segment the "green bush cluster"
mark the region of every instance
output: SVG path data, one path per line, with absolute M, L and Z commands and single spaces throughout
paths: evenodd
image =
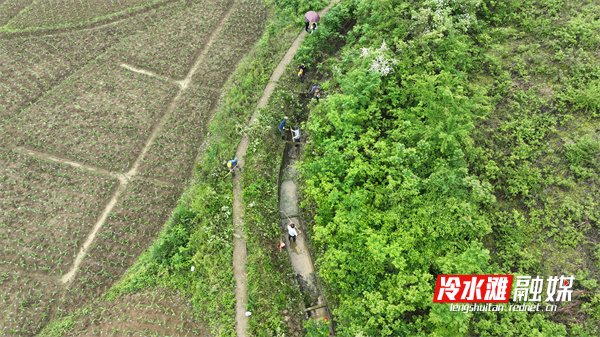
M 330 335 L 330 331 L 328 327 L 326 319 L 318 320 L 314 319 L 310 319 L 304 322 L 304 325 L 307 331 L 306 337 L 326 337 Z
M 344 37 L 348 45 L 330 63 L 329 98 L 313 106 L 307 127 L 311 143 L 302 167 L 306 209 L 314 215 L 311 237 L 318 253 L 317 266 L 327 288 L 341 336 L 452 335 L 565 335 L 573 331 L 592 335 L 598 331 L 596 289 L 578 297 L 577 320 L 568 320 L 565 313 L 452 313 L 447 306 L 431 304 L 437 274 L 480 274 L 571 275 L 583 265 L 589 273 L 581 277 L 580 285 L 598 277 L 598 256 L 594 232 L 600 214 L 598 180 L 598 133 L 596 84 L 600 74 L 594 50 L 598 48 L 597 5 L 563 1 L 424 1 L 343 1 L 340 17 L 356 20 L 356 26 Z M 303 49 L 300 57 L 319 55 L 333 35 L 322 25 L 311 45 Z M 457 21 L 468 12 L 471 17 L 468 27 Z M 433 20 L 431 10 L 441 10 L 442 18 Z M 589 248 L 589 254 L 576 253 Z
M 593 177 L 599 171 L 600 165 L 599 154 L 600 156 L 600 141 L 589 134 L 580 138 L 577 143 L 569 143 L 565 144 L 565 154 L 571 169 L 578 177 L 585 178 Z

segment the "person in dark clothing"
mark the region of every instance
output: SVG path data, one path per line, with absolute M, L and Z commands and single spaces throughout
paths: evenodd
M 312 96 L 315 92 L 315 91 L 319 90 L 319 84 L 317 83 L 315 83 L 312 88 L 311 87 L 310 93 Z
M 308 19 L 305 18 L 305 31 L 308 32 L 309 32 L 309 27 L 310 23 Z
M 310 93 L 312 96 L 312 98 L 317 100 L 318 103 L 320 96 L 320 90 L 319 85 L 320 84 L 316 83 L 315 84 L 312 88 L 310 92 Z
M 298 77 L 299 76 L 301 82 L 304 82 L 304 80 L 307 68 L 305 64 L 305 61 L 303 61 L 303 62 L 299 67 Z
M 282 138 L 284 141 L 286 137 L 286 133 L 285 130 L 289 130 L 289 129 L 285 127 L 288 119 L 287 115 L 280 124 L 278 128 L 280 132 Z

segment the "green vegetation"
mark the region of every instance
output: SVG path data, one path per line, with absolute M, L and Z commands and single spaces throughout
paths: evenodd
M 243 177 L 244 223 L 248 253 L 247 260 L 248 282 L 248 310 L 254 313 L 250 317 L 250 334 L 254 336 L 286 336 L 287 326 L 282 317 L 293 317 L 290 322 L 300 325 L 301 315 L 301 298 L 290 262 L 288 254 L 280 252 L 278 245 L 281 235 L 280 215 L 278 201 L 278 179 L 284 145 L 278 133 L 273 132 L 272 128 L 281 116 L 281 109 L 271 108 L 280 101 L 275 93 L 271 98 L 269 108 L 261 112 L 258 121 L 249 132 L 251 143 L 248 149 Z
M 330 335 L 330 331 L 327 325 L 327 321 L 326 319 L 318 320 L 311 319 L 307 321 L 306 321 L 304 325 L 306 326 L 307 332 L 306 336 L 309 337 L 326 337 Z
M 255 336 L 290 336 L 294 332 L 302 329 L 301 319 L 303 315 L 300 311 L 302 298 L 287 254 L 280 252 L 278 246 L 281 236 L 280 214 L 278 210 L 278 179 L 284 145 L 276 128 L 284 114 L 290 115 L 291 120 L 297 121 L 294 110 L 290 110 L 290 95 L 286 92 L 297 83 L 295 70 L 298 65 L 292 62 L 278 83 L 277 90 L 270 96 L 268 107 L 260 111 L 257 122 L 248 132 L 250 143 L 246 157 L 243 176 L 244 228 L 248 250 L 247 264 L 248 278 L 248 309 L 251 313 L 249 334 Z M 286 43 L 278 47 L 272 44 L 261 46 L 262 50 L 266 50 L 262 57 L 256 57 L 253 67 L 259 67 L 260 63 L 269 59 L 278 63 L 304 25 L 301 13 L 311 10 L 318 10 L 324 7 L 329 1 L 313 1 L 308 3 L 297 1 L 278 1 L 279 30 L 284 29 L 288 33 Z M 245 97 L 252 97 L 254 106 L 261 93 L 251 94 Z M 269 57 L 269 48 L 278 48 L 274 57 Z M 296 23 L 291 26 L 283 26 L 291 23 Z
M 300 326 L 302 298 L 287 256 L 277 248 L 281 233 L 277 201 L 277 182 L 283 147 L 275 128 L 284 112 L 309 135 L 301 164 L 304 216 L 310 218 L 308 232 L 320 278 L 340 336 L 597 336 L 600 332 L 600 252 L 598 242 L 600 155 L 600 3 L 565 0 L 448 0 L 346 0 L 337 5 L 301 47 L 290 68 L 307 59 L 310 78 L 318 77 L 324 96 L 318 103 L 298 94 L 305 88 L 289 68 L 254 126 L 246 127 L 271 73 L 303 25 L 302 12 L 321 9 L 328 1 L 264 0 L 272 10 L 263 36 L 230 78 L 213 119 L 191 182 L 157 240 L 101 300 L 52 321 L 40 335 L 59 336 L 99 332 L 78 329 L 124 310 L 122 320 L 131 320 L 138 308 L 155 308 L 151 324 L 165 324 L 171 307 L 187 310 L 176 323 L 181 332 L 227 336 L 235 335 L 232 257 L 232 186 L 229 179 L 221 179 L 243 133 L 249 134 L 250 142 L 243 175 L 244 228 L 248 250 L 248 310 L 252 312 L 249 334 L 256 336 L 288 336 L 303 329 L 309 336 L 327 336 L 326 322 L 310 320 Z M 556 312 L 450 312 L 447 304 L 432 304 L 436 276 L 446 274 L 576 275 L 572 302 L 561 304 Z M 153 299 L 161 292 L 168 292 L 156 304 Z M 199 331 L 189 324 L 199 322 Z
M 598 335 L 598 276 L 597 221 L 600 216 L 598 180 L 599 173 L 598 102 L 598 4 L 567 1 L 346 1 L 330 14 L 356 19 L 356 25 L 346 38 L 347 47 L 326 65 L 332 76 L 324 84 L 330 97 L 312 106 L 307 128 L 312 138 L 302 164 L 306 210 L 313 213 L 312 241 L 317 253 L 319 274 L 325 283 L 341 336 L 456 335 Z M 577 275 L 572 303 L 554 313 L 487 312 L 467 313 L 450 312 L 447 305 L 431 304 L 435 279 L 439 274 L 495 274 L 529 275 Z M 311 57 L 328 48 L 330 38 L 337 35 L 336 19 L 323 25 L 298 58 Z

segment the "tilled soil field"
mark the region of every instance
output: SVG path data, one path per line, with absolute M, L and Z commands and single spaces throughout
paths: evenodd
M 208 332 L 204 330 L 196 323 L 197 319 L 193 316 L 190 303 L 182 303 L 180 295 L 166 289 L 155 289 L 151 291 L 128 295 L 101 305 L 86 312 L 86 315 L 77 321 L 67 336 L 97 335 L 126 336 L 207 336 Z
M 51 320 L 84 307 L 111 287 L 152 243 L 170 215 L 190 176 L 205 130 L 225 82 L 239 61 L 257 39 L 266 13 L 259 0 L 103 1 L 7 1 L 0 1 L 0 71 L 0 301 L 0 335 L 30 336 L 36 334 Z M 169 297 L 154 302 L 155 293 L 141 293 L 127 301 L 94 313 L 77 331 L 82 334 L 116 333 L 120 335 L 146 334 L 169 335 L 203 333 L 185 309 L 186 304 Z

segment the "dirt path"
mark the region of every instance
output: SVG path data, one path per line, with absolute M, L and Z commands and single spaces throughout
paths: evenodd
M 233 220 L 235 228 L 233 258 L 234 275 L 236 282 L 235 294 L 236 302 L 235 312 L 236 320 L 236 336 L 241 337 L 247 337 L 248 321 L 248 317 L 245 315 L 247 302 L 247 275 L 245 266 L 247 257 L 247 251 L 245 239 L 245 235 L 243 231 L 243 217 L 244 213 L 242 201 L 242 183 L 240 173 L 233 180 Z M 291 61 L 305 37 L 308 34 L 303 30 L 298 36 L 273 72 L 267 85 L 258 103 L 249 123 L 251 126 L 256 120 L 260 109 L 266 107 L 269 98 L 276 86 L 276 83 L 280 78 L 284 72 L 286 67 Z M 249 138 L 244 136 L 238 146 L 235 156 L 238 158 L 240 167 L 244 167 L 245 162 L 244 157 L 246 154 L 249 144 Z M 331 0 L 330 4 L 318 13 L 321 15 L 325 14 L 331 6 L 341 0 Z
M 134 72 L 146 75 L 151 77 L 155 77 L 164 81 L 177 85 L 182 89 L 184 89 L 182 84 L 181 81 L 174 80 L 168 77 L 163 76 L 155 73 L 148 70 L 140 69 L 130 65 L 123 63 L 120 65 L 124 68 Z
M 125 179 L 125 176 L 123 174 L 106 170 L 101 168 L 90 165 L 80 163 L 67 159 L 59 157 L 60 156 L 51 155 L 34 150 L 30 149 L 20 146 L 15 146 L 9 143 L 10 144 L 6 144 L 6 148 L 14 151 L 21 154 L 40 159 L 45 160 L 56 162 L 61 164 L 70 166 L 74 168 L 107 176 L 121 180 Z
M 126 186 L 131 179 L 137 175 L 139 166 L 150 149 L 153 143 L 165 124 L 173 113 L 177 102 L 187 88 L 195 72 L 202 63 L 212 45 L 216 40 L 218 35 L 224 27 L 226 22 L 234 8 L 236 7 L 235 3 L 230 3 L 226 12 L 221 18 L 219 23 L 210 36 L 207 43 L 203 47 L 184 79 L 180 80 L 168 79 L 173 82 L 177 82 L 180 87 L 177 93 L 168 105 L 163 115 L 153 126 L 152 131 L 145 143 L 145 145 L 128 172 L 119 176 L 119 185 L 113 193 L 110 200 L 82 246 L 76 257 L 72 267 L 60 280 L 67 285 L 72 282 L 80 265 L 96 235 L 105 220 L 117 203 L 120 193 L 124 191 Z M 153 73 L 142 69 L 129 69 L 131 70 L 151 76 L 157 76 Z

